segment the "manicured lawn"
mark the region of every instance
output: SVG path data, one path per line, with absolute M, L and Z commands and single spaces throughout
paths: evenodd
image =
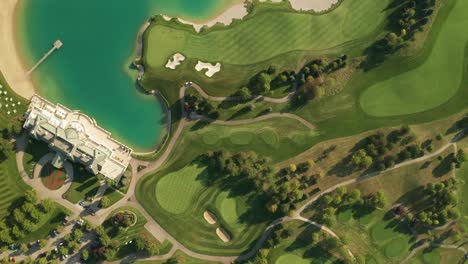
M 410 64 L 414 68 L 386 80 L 378 82 L 370 87 L 362 94 L 360 102 L 363 109 L 366 113 L 375 116 L 389 116 L 409 114 L 423 111 L 434 108 L 449 100 L 455 93 L 460 88 L 460 84 L 465 75 L 464 67 L 467 61 L 466 44 L 468 40 L 468 32 L 465 30 L 468 26 L 466 15 L 468 11 L 468 1 L 457 1 L 446 21 L 440 29 L 438 33 L 437 39 L 428 57 L 424 58 L 424 61 L 409 59 L 404 63 L 406 70 Z
M 180 52 L 189 58 L 195 58 L 205 61 L 241 65 L 257 63 L 291 51 L 302 50 L 326 50 L 353 40 L 366 37 L 377 29 L 385 19 L 384 9 L 390 1 L 379 1 L 365 0 L 363 1 L 344 1 L 342 5 L 332 12 L 322 15 L 315 15 L 291 12 L 287 8 L 269 4 L 258 5 L 251 14 L 241 22 L 226 28 L 222 27 L 207 30 L 201 34 L 197 34 L 188 26 L 164 21 L 162 18 L 158 18 L 155 24 L 151 27 L 146 36 L 146 43 L 148 47 L 145 53 L 145 58 L 150 67 L 159 67 L 164 66 L 168 59 L 176 52 Z
M 207 186 L 201 181 L 200 176 L 205 168 L 198 168 L 192 163 L 173 172 L 169 170 L 163 170 L 154 175 L 147 176 L 138 182 L 137 189 L 137 198 L 153 217 L 157 216 L 158 222 L 170 233 L 186 246 L 195 251 L 215 255 L 236 255 L 250 248 L 250 244 L 262 233 L 266 225 L 264 217 L 264 207 L 254 201 L 246 204 L 244 200 L 249 196 L 240 196 L 228 197 L 228 192 L 223 192 L 216 186 Z M 222 242 L 215 233 L 216 228 L 221 226 L 226 229 L 232 236 L 232 240 L 226 243 Z M 203 214 L 207 209 L 217 216 L 218 222 L 214 225 L 209 224 L 203 219 Z
M 292 254 L 283 254 L 285 255 L 281 255 L 276 261 L 275 264 L 288 264 L 292 263 L 299 264 L 307 264 L 311 262 L 296 255 Z
M 112 205 L 124 197 L 124 195 L 123 195 L 115 189 L 110 187 L 105 191 L 104 196 L 110 199 L 110 205 Z
M 200 177 L 206 177 L 206 168 L 195 165 L 191 165 L 173 173 L 167 175 L 162 178 L 157 185 L 155 190 L 157 199 L 162 208 L 171 213 L 176 214 L 184 213 L 192 204 L 192 202 L 203 187 L 200 181 Z
M 271 157 L 274 161 L 281 160 L 296 155 L 310 147 L 318 136 L 318 131 L 311 130 L 295 120 L 287 118 L 274 118 L 269 120 L 243 125 L 230 126 L 198 122 L 192 125 L 183 136 L 185 138 L 183 145 L 187 144 L 185 151 L 191 151 L 199 149 L 230 149 L 233 151 L 243 151 L 254 150 L 257 154 Z
M 215 262 L 204 260 L 194 258 L 189 256 L 185 254 L 181 251 L 176 251 L 172 257 L 173 258 L 177 258 L 184 259 L 186 264 L 219 264 L 219 262 Z M 169 263 L 168 260 L 153 260 L 151 261 L 138 261 L 135 263 L 148 264 L 164 264 Z
M 13 202 L 23 195 L 24 192 L 31 188 L 27 185 L 26 185 L 17 172 L 16 163 L 13 156 L 4 161 L 0 162 L 0 219 L 1 219 L 10 214 L 12 210 L 10 207 Z
M 87 197 L 96 195 L 98 188 L 99 190 L 100 183 L 96 176 L 92 174 L 87 171 L 81 166 L 75 164 L 73 165 L 74 173 L 73 181 L 69 190 L 64 194 L 64 198 L 68 200 L 73 203 L 77 203 L 81 200 Z

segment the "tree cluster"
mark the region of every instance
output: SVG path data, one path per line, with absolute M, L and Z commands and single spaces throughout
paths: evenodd
M 260 157 L 255 152 L 242 152 L 235 154 L 223 151 L 216 151 L 214 152 L 210 152 L 202 157 L 202 161 L 208 168 L 210 172 L 209 174 L 210 178 L 209 179 L 210 183 L 214 183 L 219 180 L 221 181 L 228 180 L 233 178 L 241 180 L 246 180 L 253 183 L 256 188 L 261 188 L 267 179 L 267 177 L 271 172 L 271 168 L 268 164 L 266 158 Z
M 200 115 L 207 116 L 211 118 L 216 119 L 219 117 L 219 113 L 217 109 L 212 105 L 212 103 L 201 96 L 197 94 L 193 95 L 185 95 L 185 103 L 184 107 L 186 112 L 190 114 L 191 113 L 196 113 Z
M 24 237 L 28 234 L 35 231 L 39 227 L 38 225 L 46 214 L 52 209 L 52 204 L 50 200 L 44 200 L 40 203 L 38 203 L 37 196 L 34 190 L 28 190 L 15 206 L 16 207 L 5 220 L 0 222 L 0 245 L 6 245 L 11 243 Z
M 391 53 L 399 49 L 406 41 L 411 40 L 415 32 L 421 29 L 428 21 L 428 17 L 434 12 L 431 8 L 435 5 L 435 0 L 424 0 L 418 1 L 410 0 L 401 5 L 390 17 L 394 30 L 386 35 L 381 41 L 377 42 L 376 47 L 381 51 L 387 53 Z
M 279 74 L 275 65 L 271 65 L 268 69 L 260 72 L 253 76 L 248 82 L 247 87 L 250 90 L 251 94 L 255 94 L 258 95 L 267 93 L 271 90 L 287 85 L 292 85 L 295 81 L 295 71 L 284 71 Z
M 373 165 L 375 165 L 377 169 L 382 170 L 393 167 L 396 163 L 401 162 L 410 158 L 415 158 L 424 154 L 423 151 L 417 142 L 416 137 L 411 132 L 410 126 L 402 126 L 401 128 L 393 131 L 386 136 L 381 131 L 364 139 L 364 145 L 352 154 L 348 166 L 359 169 L 365 169 L 369 168 Z M 389 153 L 398 145 L 406 147 L 396 154 Z
M 372 211 L 385 206 L 386 200 L 385 196 L 382 191 L 363 196 L 358 188 L 349 193 L 345 187 L 341 187 L 330 193 L 323 196 L 319 201 L 319 207 L 316 209 L 318 210 L 316 214 L 319 218 L 319 222 L 329 226 L 333 226 L 336 222 L 336 215 L 338 210 L 346 208 L 352 208 L 356 210 L 363 209 L 367 211 Z
M 424 193 L 429 202 L 430 206 L 417 214 L 416 217 L 409 215 L 408 219 L 415 223 L 423 223 L 429 225 L 434 225 L 445 224 L 448 220 L 460 218 L 460 213 L 456 207 L 458 200 L 456 193 L 458 182 L 456 179 L 452 178 L 440 183 L 428 183 L 424 189 Z
M 297 75 L 298 89 L 294 100 L 298 103 L 303 104 L 312 99 L 321 97 L 325 94 L 324 87 L 324 76 L 332 72 L 345 67 L 347 63 L 347 55 L 343 55 L 338 58 L 330 62 L 325 59 L 318 59 L 314 60 L 303 67 L 301 71 Z

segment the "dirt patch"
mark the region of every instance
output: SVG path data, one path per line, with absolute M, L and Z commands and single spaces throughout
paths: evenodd
M 215 224 L 217 221 L 217 219 L 215 215 L 208 211 L 205 211 L 203 215 L 204 219 L 211 225 Z
M 225 243 L 230 241 L 231 239 L 231 237 L 229 233 L 224 229 L 219 227 L 219 228 L 216 229 L 216 233 L 219 238 L 224 242 L 225 242 Z

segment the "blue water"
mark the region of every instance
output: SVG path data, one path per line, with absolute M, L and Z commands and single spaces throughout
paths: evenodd
M 137 150 L 147 150 L 157 145 L 165 121 L 161 105 L 155 97 L 144 95 L 135 89 L 135 75 L 130 66 L 134 52 L 136 36 L 140 27 L 151 15 L 160 14 L 196 19 L 203 19 L 213 15 L 232 0 L 74 0 L 23 0 L 18 8 L 18 38 L 21 51 L 27 64 L 32 67 L 51 47 L 54 41 L 60 39 L 65 45 L 54 53 L 34 72 L 32 76 L 41 95 L 54 102 L 58 102 L 72 109 L 78 109 L 96 119 L 99 125 L 113 133 L 114 137 L 128 144 Z

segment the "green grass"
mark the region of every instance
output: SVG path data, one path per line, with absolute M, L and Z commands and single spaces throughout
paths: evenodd
M 307 264 L 311 262 L 298 256 L 293 254 L 285 254 L 281 256 L 276 260 L 275 264 L 292 264 L 290 263 L 299 264 Z
M 87 171 L 86 171 L 84 167 L 77 165 L 73 165 L 74 173 L 73 181 L 70 187 L 67 191 L 63 196 L 66 199 L 73 203 L 77 203 L 81 200 L 87 197 L 96 195 L 98 189 L 99 189 L 100 185 L 99 181 L 96 176 Z
M 155 190 L 158 203 L 167 211 L 174 214 L 180 214 L 187 210 L 192 204 L 193 199 L 195 199 L 196 195 L 203 187 L 200 181 L 200 177 L 205 177 L 206 171 L 204 167 L 200 167 L 196 165 L 191 165 L 173 173 L 167 175 L 160 180 Z
M 182 256 L 185 261 L 184 263 L 189 264 L 219 264 L 219 262 L 215 262 L 204 260 L 194 258 L 187 255 L 181 251 L 177 250 L 172 257 L 174 258 Z M 138 261 L 135 263 L 154 264 L 164 264 L 169 263 L 168 260 L 153 260 L 151 261 Z
M 366 90 L 361 97 L 361 105 L 366 113 L 376 116 L 388 116 L 409 114 L 423 111 L 434 108 L 449 100 L 456 93 L 463 78 L 464 66 L 467 54 L 466 49 L 468 42 L 468 34 L 465 29 L 468 27 L 468 21 L 465 16 L 468 11 L 468 2 L 464 1 L 457 1 L 448 18 L 440 30 L 436 41 L 429 55 L 419 66 L 419 60 L 408 59 L 407 63 L 417 67 L 383 81 L 377 82 Z
M 378 1 L 367 0 L 363 1 L 344 1 L 335 11 L 322 15 L 315 15 L 294 12 L 280 5 L 265 4 L 257 6 L 252 13 L 241 22 L 227 27 L 216 27 L 205 31 L 201 34 L 197 34 L 188 26 L 173 22 L 166 22 L 160 17 L 147 32 L 146 41 L 148 47 L 144 55 L 150 68 L 164 66 L 168 59 L 176 52 L 180 52 L 189 58 L 195 58 L 205 61 L 239 65 L 254 64 L 291 51 L 302 50 L 327 50 L 353 40 L 366 37 L 374 32 L 385 19 L 384 10 L 389 1 Z
M 10 207 L 13 201 L 14 201 L 21 197 L 25 191 L 31 188 L 27 185 L 26 185 L 17 172 L 16 163 L 13 156 L 0 163 L 0 219 L 1 219 L 10 214 Z
M 235 227 L 241 225 L 240 216 L 245 213 L 245 209 L 247 205 L 241 199 L 233 197 L 229 197 L 229 192 L 222 192 L 217 196 L 216 201 L 216 208 L 220 214 L 223 220 L 232 227 L 233 226 Z
M 409 244 L 404 242 L 402 243 L 401 239 L 397 239 L 399 238 L 393 240 L 385 246 L 385 255 L 390 258 L 396 258 L 401 257 L 405 252 L 406 254 L 409 250 Z
M 103 196 L 109 198 L 110 202 L 110 206 L 114 204 L 124 197 L 124 195 L 115 189 L 111 187 L 108 187 Z
M 263 140 L 265 144 L 272 146 L 276 145 L 278 142 L 279 141 L 278 136 L 275 131 L 271 129 L 266 128 L 260 131 L 260 136 L 262 140 Z

